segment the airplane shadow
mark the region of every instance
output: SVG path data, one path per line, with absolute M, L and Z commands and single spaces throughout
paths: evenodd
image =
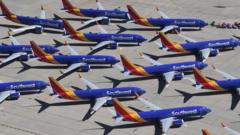
M 174 90 L 181 94 L 184 98 L 183 102 L 185 103 L 191 98 L 195 96 L 200 96 L 198 97 L 207 96 L 217 95 L 226 94 L 231 94 L 232 96 L 231 106 L 230 109 L 233 110 L 235 109 L 240 99 L 239 95 L 236 95 L 238 94 L 234 91 L 230 92 L 231 91 L 219 91 L 203 92 L 193 93 L 189 93 L 176 89 Z
M 103 135 L 107 135 L 114 129 L 119 129 L 134 128 L 149 126 L 154 126 L 154 135 L 161 135 L 163 134 L 162 129 L 162 125 L 158 122 L 150 121 L 152 122 L 137 123 L 125 124 L 113 126 L 107 125 L 106 124 L 95 121 L 95 123 L 101 127 L 101 128 L 90 129 L 93 130 L 100 129 L 104 129 L 104 131 Z M 199 120 L 197 119 L 201 119 L 204 117 L 194 117 L 192 118 L 184 119 L 185 122 L 190 121 Z M 179 128 L 179 125 L 178 127 L 174 126 L 170 127 L 173 128 Z

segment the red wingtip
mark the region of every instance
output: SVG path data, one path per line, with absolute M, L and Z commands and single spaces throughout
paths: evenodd
M 224 127 L 226 127 L 226 125 L 222 122 L 221 121 L 221 126 Z

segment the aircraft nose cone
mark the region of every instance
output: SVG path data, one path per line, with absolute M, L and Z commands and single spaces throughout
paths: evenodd
M 204 107 L 202 109 L 202 114 L 205 115 L 211 112 L 212 110 L 210 108 Z
M 204 27 L 208 25 L 208 23 L 202 20 L 200 20 L 200 27 Z
M 203 62 L 199 62 L 197 66 L 197 68 L 202 69 L 206 68 L 206 67 L 209 65 Z
M 142 89 L 139 89 L 139 94 L 141 95 L 145 93 L 146 93 L 146 91 Z

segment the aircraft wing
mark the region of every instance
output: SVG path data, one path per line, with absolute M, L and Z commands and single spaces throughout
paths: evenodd
M 11 31 L 8 32 L 10 41 L 14 44 L 12 45 L 20 45 L 20 44 L 16 39 L 16 38 L 11 35 L 10 32 Z
M 46 19 L 46 13 L 43 7 L 44 6 L 41 6 L 41 10 L 39 18 L 44 19 Z
M 92 50 L 93 51 L 108 45 L 112 43 L 115 43 L 115 41 L 103 41 L 101 42 L 95 46 L 91 48 Z
M 158 106 L 140 97 L 138 97 L 138 100 L 148 107 L 152 110 L 160 110 L 163 109 Z
M 62 72 L 62 74 L 65 74 L 70 73 L 70 72 L 75 70 L 85 64 L 86 63 L 75 63 L 71 65 L 67 68 L 67 69 Z
M 197 42 L 197 41 L 191 38 L 184 35 L 180 33 L 178 34 L 177 35 L 184 39 L 188 42 L 193 42 L 193 43 Z
M 34 29 L 38 26 L 36 25 L 29 25 L 31 26 L 27 26 L 16 29 L 11 29 L 11 32 L 15 33 L 24 31 Z
M 164 33 L 165 33 L 176 28 L 178 28 L 178 26 L 174 25 L 170 25 L 165 27 L 160 31 Z
M 174 120 L 174 118 L 172 117 L 168 117 L 170 118 L 161 119 L 160 121 L 162 125 L 162 127 L 163 135 L 165 135 L 165 134 L 172 125 Z
M 167 72 L 163 74 L 167 83 L 169 84 L 173 79 L 175 74 L 175 71 L 169 71 L 171 72 Z
M 237 78 L 219 69 L 214 66 L 213 65 L 213 69 L 217 72 L 224 76 L 224 78 L 229 79 L 235 79 Z
M 106 17 L 96 17 L 94 18 L 84 22 L 83 25 L 82 24 L 80 28 L 84 27 L 90 24 L 104 19 Z
M 109 97 L 99 97 L 101 98 L 97 98 L 93 107 L 92 108 L 93 111 L 95 112 L 96 111 L 104 105 L 107 101 L 107 100 L 111 100 L 113 98 Z
M 74 50 L 66 41 L 65 44 L 69 51 L 71 55 L 79 55 L 79 53 Z
M 99 28 L 101 33 L 106 34 L 108 33 L 101 25 L 97 24 L 98 28 Z
M 151 64 L 156 65 L 163 65 L 161 63 L 153 59 L 146 55 L 141 52 L 139 52 L 139 55 L 144 59 L 150 62 Z
M 96 1 L 97 7 L 97 8 L 101 10 L 105 10 L 105 9 L 99 1 L 98 0 Z
M 233 135 L 240 135 L 240 133 L 226 126 L 222 123 L 221 122 L 222 127 L 226 130 Z
M 99 87 L 98 87 L 94 84 L 88 80 L 84 78 L 80 75 L 79 74 L 80 79 L 88 86 L 92 89 L 99 89 Z
M 17 52 L 19 53 L 14 53 L 2 61 L 0 62 L 2 63 L 6 63 L 19 57 L 22 55 L 26 55 L 26 53 L 24 52 Z
M 169 18 L 165 13 L 159 10 L 159 8 L 156 8 L 157 12 L 161 17 L 166 19 Z
M 211 51 L 210 48 L 206 48 L 201 50 L 200 51 L 202 55 L 203 61 L 205 61 L 209 56 Z
M 7 97 L 9 97 L 12 92 L 13 91 L 2 91 L 4 92 L 0 92 L 0 103 L 4 101 Z

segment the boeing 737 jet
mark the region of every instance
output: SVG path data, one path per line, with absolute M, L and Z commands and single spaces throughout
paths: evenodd
M 82 17 L 89 17 L 93 18 L 89 20 L 82 23 L 84 24 L 80 27 L 82 27 L 86 26 L 95 22 L 101 22 L 99 23 L 108 25 L 111 21 L 112 20 L 123 20 L 127 21 L 131 19 L 130 18 L 128 14 L 128 12 L 119 10 L 119 9 L 110 10 L 106 10 L 98 0 L 96 1 L 98 9 L 89 9 L 79 8 L 71 4 L 69 0 L 62 0 L 63 7 L 62 11 L 68 12 L 68 13 Z
M 1 64 L 3 64 L 7 63 L 16 59 L 19 59 L 21 61 L 28 61 L 31 56 L 32 56 L 32 50 L 31 45 L 24 45 L 19 43 L 13 36 L 9 34 L 9 39 L 11 40 L 12 44 L 4 44 L 0 45 L 0 54 L 9 54 L 9 56 L 5 59 L 1 61 Z M 57 48 L 52 45 L 39 45 L 39 47 L 47 53 L 52 54 L 53 54 L 59 51 Z
M 98 110 L 105 104 L 108 105 L 112 105 L 112 98 L 119 97 L 137 97 L 145 93 L 146 92 L 142 89 L 137 87 L 128 87 L 108 88 L 100 88 L 95 85 L 91 82 L 81 76 L 79 76 L 80 78 L 89 88 L 88 90 L 80 90 L 82 89 L 71 90 L 66 88 L 57 82 L 54 78 L 50 77 L 49 78 L 50 83 L 53 90 L 59 97 L 70 100 L 88 100 L 93 101 L 95 102 L 93 106 L 91 107 L 89 111 L 90 115 L 92 115 Z
M 92 51 L 105 47 L 108 47 L 112 49 L 116 49 L 118 47 L 118 43 L 135 43 L 139 44 L 145 41 L 146 39 L 142 36 L 138 34 L 122 34 L 108 33 L 102 26 L 98 25 L 98 26 L 101 31 L 101 33 L 84 33 L 76 31 L 66 20 L 63 20 L 64 24 L 64 27 L 67 33 L 68 34 L 63 37 L 67 37 L 81 41 L 88 42 L 97 42 L 98 44 L 92 48 Z
M 203 41 L 196 41 L 182 34 L 177 34 L 180 36 L 186 40 L 187 40 L 188 43 L 179 43 L 171 41 L 164 33 L 160 33 L 159 35 L 161 40 L 161 43 L 164 45 L 159 48 L 165 49 L 166 46 L 169 51 L 184 53 L 192 53 L 196 55 L 197 60 L 200 60 L 205 61 L 209 56 L 213 56 L 211 57 L 218 55 L 220 49 L 221 50 L 233 49 L 236 47 L 240 45 L 240 43 L 239 41 L 232 38 L 226 39 L 213 40 Z
M 28 81 L 22 81 L 10 82 L 6 82 L 0 81 L 0 102 L 2 102 L 7 99 L 11 100 L 15 100 L 19 98 L 21 94 L 31 92 L 42 92 L 40 91 L 48 87 L 48 83 L 38 80 L 30 80 Z
M 234 102 L 234 104 L 232 104 L 231 109 L 234 109 L 238 102 L 239 102 L 240 98 L 240 79 L 235 77 L 220 70 L 216 68 L 215 67 L 215 71 L 216 71 L 223 75 L 227 80 L 214 80 L 206 78 L 198 69 L 194 68 L 193 67 L 194 76 L 197 83 L 197 85 L 198 89 L 200 87 L 206 88 L 211 90 L 224 91 L 228 91 L 232 93 L 232 97 Z M 199 85 L 201 86 L 198 86 Z
M 113 65 L 119 62 L 120 61 L 116 58 L 112 56 L 102 55 L 80 55 L 73 49 L 68 45 L 66 45 L 68 48 L 71 54 L 72 55 L 52 55 L 45 52 L 33 41 L 31 41 L 31 46 L 34 53 L 40 60 L 46 62 L 46 63 L 57 64 L 65 64 L 70 66 L 65 70 L 61 73 L 66 74 L 67 74 L 75 70 L 79 69 L 84 72 L 88 72 L 90 68 L 90 65 L 95 64 L 108 64 Z
M 148 122 L 152 122 L 157 125 L 155 127 L 161 125 L 162 129 L 162 134 L 166 134 L 166 133 L 171 126 L 175 127 L 179 127 L 183 125 L 184 121 L 190 118 L 194 118 L 198 117 L 201 118 L 211 112 L 211 109 L 208 108 L 204 106 L 192 106 L 182 107 L 163 109 L 161 108 L 140 97 L 138 99 L 148 107 L 152 110 L 148 111 L 138 111 L 130 110 L 122 105 L 118 100 L 114 98 L 113 101 L 113 105 L 115 109 L 116 113 L 114 118 L 118 121 L 124 120 L 134 122 L 141 123 Z
M 165 87 L 167 87 L 170 82 L 174 79 L 178 80 L 184 77 L 183 71 L 184 72 L 190 71 L 195 67 L 199 69 L 202 69 L 208 66 L 204 63 L 199 61 L 195 61 L 183 62 L 167 64 L 163 64 L 159 62 L 154 60 L 147 56 L 142 53 L 140 53 L 140 56 L 151 63 L 154 66 L 148 66 L 144 67 L 133 64 L 126 56 L 122 55 L 120 55 L 122 64 L 124 68 L 120 70 L 122 70 L 126 74 L 134 75 L 139 76 L 163 76 L 167 84 Z M 119 65 L 117 65 L 118 69 L 122 67 L 118 67 Z
M 166 32 L 170 32 L 168 31 L 175 30 L 180 31 L 182 27 L 183 28 L 200 28 L 207 26 L 208 24 L 202 20 L 198 19 L 187 19 L 189 18 L 184 19 L 174 18 L 170 18 L 164 13 L 160 11 L 157 12 L 161 14 L 161 18 L 146 18 L 140 15 L 135 11 L 131 5 L 127 5 L 129 15 L 130 15 L 133 20 L 134 23 L 145 26 L 152 27 L 160 27 L 162 28 L 161 32 L 165 33 Z
M 34 17 L 24 16 L 17 15 L 10 11 L 7 7 L 3 2 L 4 1 L 0 0 L 0 6 L 2 11 L 2 15 L 7 19 L 13 22 L 21 24 L 27 25 L 26 27 L 22 27 L 17 29 L 11 29 L 11 31 L 15 33 L 16 32 L 22 32 L 28 30 L 35 30 L 37 34 L 38 33 L 42 33 L 44 28 L 48 28 L 59 29 L 63 30 L 63 22 L 61 21 L 47 19 L 45 15 L 45 12 L 42 7 L 42 9 L 39 19 L 38 17 Z

